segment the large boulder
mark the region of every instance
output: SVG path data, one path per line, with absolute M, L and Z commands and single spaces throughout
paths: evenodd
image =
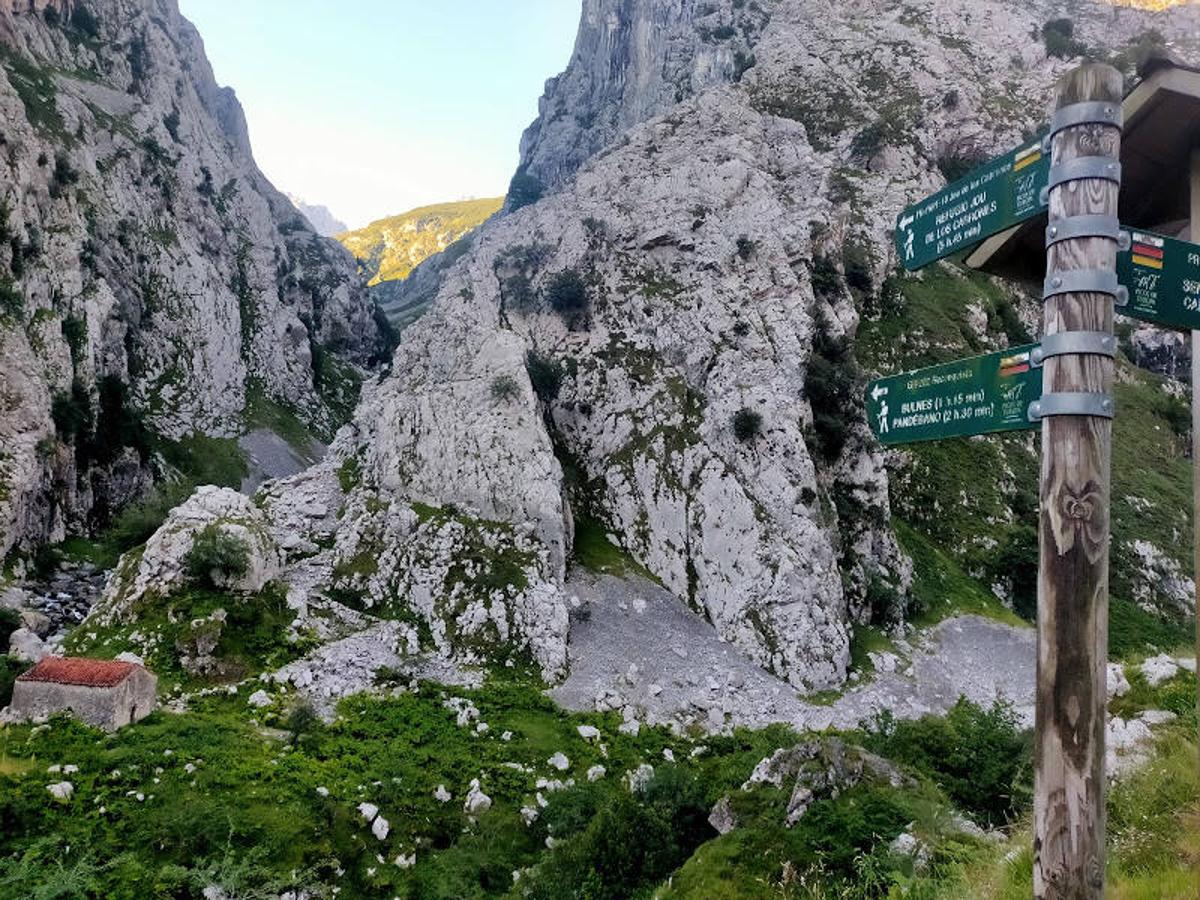
M 839 738 L 817 738 L 780 750 L 759 762 L 742 788 L 745 792 L 764 785 L 791 791 L 785 818 L 786 827 L 793 827 L 816 800 L 835 798 L 842 792 L 861 783 L 886 784 L 895 787 L 913 787 L 916 783 L 892 763 L 858 746 L 847 744 Z M 727 799 L 715 806 L 709 819 L 728 830 L 736 824 Z

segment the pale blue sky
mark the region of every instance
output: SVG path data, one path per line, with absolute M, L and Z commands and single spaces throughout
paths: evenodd
M 580 15 L 580 0 L 224 0 L 179 0 L 182 11 L 199 29 L 219 83 L 234 87 L 246 111 L 256 160 L 277 187 L 328 207 L 353 228 L 425 203 L 503 194 L 517 162 L 519 135 L 535 116 L 544 81 L 562 70 L 569 60 Z

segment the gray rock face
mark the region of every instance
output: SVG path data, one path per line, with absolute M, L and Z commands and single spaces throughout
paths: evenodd
M 118 506 L 147 487 L 149 461 L 121 444 L 117 416 L 101 402 L 99 384 L 107 377 L 125 385 L 125 402 L 164 437 L 238 435 L 248 395 L 262 395 L 294 409 L 319 430 L 335 429 L 342 382 L 349 363 L 366 363 L 378 334 L 352 259 L 338 246 L 320 237 L 258 170 L 251 155 L 244 117 L 233 93 L 216 85 L 199 36 L 170 0 L 93 0 L 88 5 L 100 27 L 94 39 L 82 34 L 67 14 L 46 18 L 39 3 L 0 3 L 0 122 L 4 123 L 4 152 L 0 162 L 0 292 L 6 299 L 0 306 L 0 396 L 0 554 L 19 541 L 59 540 L 89 514 Z M 53 398 L 73 395 L 77 406 L 91 407 L 103 449 L 71 454 L 50 416 Z M 317 378 L 315 347 L 339 357 Z
M 906 6 L 785 0 L 763 13 L 759 4 L 588 0 L 575 53 L 566 72 L 548 84 L 539 117 L 522 142 L 522 167 L 552 190 L 540 201 L 482 226 L 463 258 L 437 271 L 434 309 L 407 331 L 390 375 L 359 407 L 349 438 L 371 483 L 350 496 L 389 496 L 408 504 L 453 505 L 476 517 L 509 522 L 544 548 L 553 582 L 574 541 L 575 519 L 587 510 L 589 528 L 602 530 L 760 665 L 809 690 L 839 685 L 846 675 L 849 625 L 898 612 L 878 609 L 881 582 L 904 594 L 912 569 L 892 535 L 885 461 L 867 432 L 855 388 L 840 400 L 833 390 L 857 330 L 861 295 L 874 293 L 893 264 L 890 235 L 896 213 L 908 201 L 942 185 L 937 161 L 994 152 L 1042 121 L 1050 87 L 1072 61 L 1053 58 L 1029 35 L 1055 14 L 1051 3 L 917 1 Z M 1086 3 L 1074 16 L 1077 34 L 1090 45 L 1123 47 L 1149 26 L 1146 14 Z M 1152 19 L 1169 40 L 1190 40 L 1197 13 L 1181 9 Z M 846 247 L 867 248 L 851 273 L 846 271 Z M 359 516 L 352 498 L 345 522 Z
M 558 188 L 584 163 L 624 131 L 713 85 L 735 80 L 751 62 L 751 47 L 767 16 L 760 4 L 695 0 L 584 0 L 581 22 L 571 62 L 564 73 L 548 81 L 539 105 L 539 116 L 521 138 L 520 168 L 550 188 Z

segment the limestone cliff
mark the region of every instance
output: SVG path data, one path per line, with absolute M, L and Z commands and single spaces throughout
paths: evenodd
M 904 613 L 911 565 L 892 537 L 888 471 L 862 420 L 859 331 L 930 280 L 894 280 L 890 232 L 897 210 L 976 160 L 1016 144 L 1043 120 L 1050 87 L 1086 48 L 1132 70 L 1140 49 L 1163 41 L 1190 48 L 1198 13 L 1193 8 L 1155 15 L 1098 4 L 1076 4 L 1068 42 L 1047 25 L 1064 15 L 1054 3 L 851 2 L 709 3 L 588 0 L 572 64 L 547 85 L 540 116 L 522 141 L 523 203 L 545 197 L 480 228 L 465 259 L 429 266 L 439 287 L 432 312 L 406 334 L 390 377 L 361 405 L 350 434 L 367 491 L 390 502 L 440 504 L 529 527 L 556 561 L 571 546 L 573 517 L 595 520 L 669 587 L 765 666 L 810 689 L 837 684 L 844 676 L 851 623 L 893 621 Z M 1001 346 L 1034 322 L 1034 307 L 1009 285 L 961 280 L 964 303 L 984 317 L 973 346 Z M 872 365 L 891 365 L 934 336 L 919 327 L 864 357 Z M 981 292 L 996 309 L 974 306 Z M 967 341 L 944 348 L 961 355 Z
M 378 327 L 351 258 L 335 243 L 321 238 L 259 171 L 253 160 L 243 113 L 232 91 L 216 85 L 198 33 L 170 0 L 90 0 L 86 3 L 9 0 L 0 5 L 0 310 L 0 395 L 0 554 L 16 544 L 60 539 L 140 493 L 155 470 L 156 439 L 177 440 L 196 432 L 223 437 L 241 433 L 249 399 L 285 406 L 318 432 L 333 432 L 354 400 L 358 372 L 374 353 Z
M 1155 14 L 1077 3 L 1069 30 L 1054 3 L 783 0 L 779 3 L 589 0 L 571 67 L 549 83 L 540 118 L 523 142 L 520 200 L 474 233 L 465 252 L 425 262 L 407 282 L 434 301 L 431 312 L 405 332 L 388 377 L 372 385 L 320 467 L 264 489 L 258 504 L 284 552 L 281 573 L 297 609 L 317 599 L 400 620 L 416 644 L 479 659 L 524 649 L 551 675 L 567 665 L 568 602 L 561 590 L 578 529 L 605 533 L 751 658 L 803 690 L 837 686 L 845 679 L 851 630 L 860 623 L 887 626 L 943 598 L 949 575 L 979 581 L 1020 609 L 1035 450 L 1031 440 L 969 442 L 883 454 L 862 421 L 861 392 L 867 376 L 1029 339 L 1038 307 L 1020 288 L 942 265 L 912 277 L 897 272 L 890 234 L 897 210 L 981 158 L 1015 145 L 1042 122 L 1050 87 L 1084 49 L 1132 69 L 1148 44 L 1195 54 L 1196 9 Z M 1145 608 L 1178 605 L 1187 585 L 1164 540 L 1139 546 L 1150 521 L 1127 513 L 1155 503 L 1132 489 L 1114 507 L 1134 563 L 1114 557 L 1114 589 Z M 1169 394 L 1128 371 L 1133 408 L 1155 409 Z M 1176 466 L 1175 437 L 1143 448 L 1142 466 Z M 133 583 L 127 576 L 110 586 L 108 605 Z

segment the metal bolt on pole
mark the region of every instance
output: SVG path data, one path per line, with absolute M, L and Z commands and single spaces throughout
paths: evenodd
M 1047 900 L 1077 900 L 1103 897 L 1105 856 L 1105 739 L 1112 392 L 1114 364 L 1111 354 L 1085 348 L 1076 341 L 1081 350 L 1052 356 L 1044 361 L 1044 393 L 1041 404 L 1042 446 L 1035 771 L 1034 897 Z M 1058 85 L 1051 131 L 1052 165 L 1049 181 L 1049 224 L 1044 319 L 1044 336 L 1073 332 L 1112 334 L 1114 299 L 1119 291 L 1116 274 L 1120 165 L 1122 77 L 1113 67 L 1087 64 L 1065 75 Z

